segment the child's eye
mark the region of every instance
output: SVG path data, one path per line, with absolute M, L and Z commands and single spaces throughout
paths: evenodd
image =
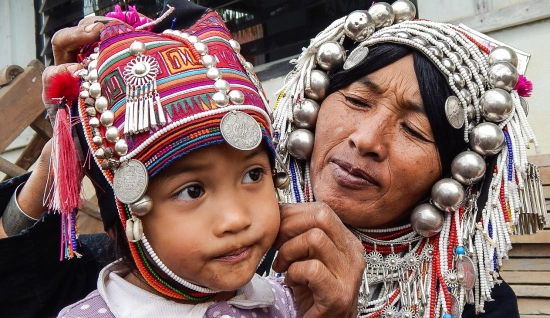
M 244 176 L 242 182 L 245 183 L 254 183 L 260 181 L 265 172 L 263 168 L 256 168 L 247 172 Z
M 198 184 L 194 184 L 183 189 L 177 194 L 177 198 L 183 200 L 187 201 L 194 200 L 200 197 L 204 194 L 204 188 Z

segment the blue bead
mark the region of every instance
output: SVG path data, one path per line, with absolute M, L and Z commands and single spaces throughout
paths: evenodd
M 453 315 L 447 313 L 443 315 L 443 318 L 453 318 Z
M 463 255 L 465 254 L 465 251 L 463 246 L 457 246 L 455 250 L 456 254 Z

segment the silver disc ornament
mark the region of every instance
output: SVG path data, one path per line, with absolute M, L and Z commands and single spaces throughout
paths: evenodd
M 477 276 L 475 266 L 472 260 L 468 256 L 460 255 L 456 262 L 456 266 L 459 282 L 466 290 L 470 290 L 474 288 L 476 282 Z
M 141 198 L 147 189 L 149 177 L 145 166 L 140 161 L 133 159 L 129 160 L 129 161 L 122 163 L 115 173 L 113 181 L 113 188 L 116 196 L 122 203 L 129 204 L 136 202 Z
M 248 114 L 238 111 L 230 111 L 222 119 L 220 123 L 220 131 L 225 141 L 234 148 L 245 151 L 255 149 L 261 142 L 262 138 L 262 134 L 260 126 L 254 118 Z
M 450 315 L 451 313 L 452 317 L 460 317 L 460 313 L 461 309 L 460 304 L 458 299 L 454 294 L 450 293 L 450 300 L 451 310 Z
M 343 68 L 344 70 L 348 70 L 354 67 L 359 64 L 359 63 L 365 59 L 369 52 L 369 49 L 366 47 L 357 47 L 357 48 L 353 50 L 344 63 Z
M 456 129 L 460 129 L 464 124 L 464 110 L 457 96 L 449 96 L 446 101 L 445 106 L 445 113 L 448 121 L 451 126 Z

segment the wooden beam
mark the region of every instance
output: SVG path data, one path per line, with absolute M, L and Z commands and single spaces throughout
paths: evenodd
M 42 74 L 44 67 L 42 63 L 37 60 L 33 60 L 25 69 L 25 71 L 17 76 L 7 85 L 0 89 L 0 116 L 3 120 L 3 124 L 0 127 L 0 153 L 2 153 L 12 141 L 42 113 L 44 109 L 41 96 L 42 92 Z
M 505 281 L 510 285 L 517 284 L 533 284 L 550 285 L 550 271 L 548 272 L 518 271 L 501 271 L 500 274 Z
M 543 154 L 539 155 L 536 155 L 528 156 L 528 161 L 540 167 L 545 166 L 550 166 L 550 154 Z
M 21 168 L 7 160 L 2 157 L 0 157 L 0 171 L 12 177 L 14 177 L 27 173 L 27 171 Z
M 550 301 L 546 298 L 518 298 L 518 305 L 520 314 L 532 314 L 536 315 L 539 314 L 543 314 L 550 315 Z
M 541 183 L 544 185 L 550 185 L 550 166 L 542 166 L 544 167 L 539 167 L 540 175 L 541 179 Z
M 510 258 L 528 257 L 543 258 L 550 258 L 550 244 L 541 244 L 534 246 L 531 244 L 519 244 L 517 243 L 513 245 L 513 249 L 508 252 Z M 550 272 L 550 267 L 549 270 Z
M 548 4 L 548 0 L 530 0 L 520 2 L 520 3 L 496 10 L 492 10 L 472 16 L 451 21 L 448 22 L 455 25 L 457 25 L 461 23 L 479 32 L 485 33 L 528 23 L 548 18 L 550 17 L 550 7 Z
M 520 243 L 535 244 L 550 243 L 550 230 L 544 230 L 535 234 L 527 235 L 515 235 L 511 236 L 511 242 L 514 244 Z
M 511 285 L 512 288 L 516 294 L 517 297 L 533 297 L 550 298 L 550 290 L 550 286 L 546 286 L 524 285 Z M 548 300 L 550 303 L 550 299 Z
M 503 260 L 503 264 L 502 269 L 504 271 L 548 271 L 550 268 L 550 259 L 536 259 L 527 258 L 523 259 L 513 259 Z
M 44 139 L 48 140 L 52 137 L 53 133 L 53 129 L 51 124 L 49 120 L 48 120 L 41 115 L 39 115 L 30 125 L 31 128 L 39 135 Z

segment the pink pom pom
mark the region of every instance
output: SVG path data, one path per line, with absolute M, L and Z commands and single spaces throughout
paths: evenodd
M 144 24 L 148 23 L 153 20 L 146 17 L 141 17 L 134 6 L 128 6 L 129 11 L 124 12 L 119 5 L 115 5 L 115 11 L 106 14 L 107 17 L 114 18 L 124 22 L 135 28 Z M 151 31 L 154 26 L 150 26 L 152 27 L 146 28 L 147 31 Z
M 514 90 L 517 90 L 519 96 L 524 97 L 530 97 L 533 87 L 532 82 L 528 80 L 525 76 L 521 75 L 519 75 L 518 82 L 514 88 Z

